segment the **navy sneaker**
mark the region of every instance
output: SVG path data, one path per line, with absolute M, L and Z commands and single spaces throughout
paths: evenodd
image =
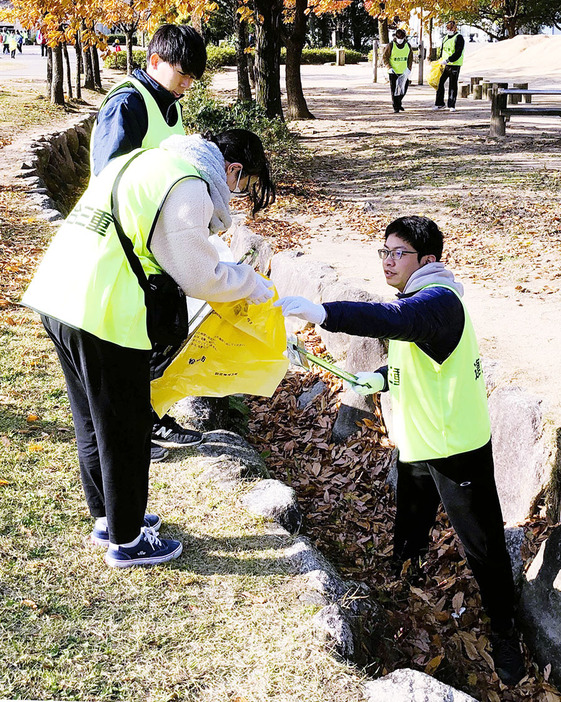
M 166 449 L 151 441 L 150 449 L 151 455 L 151 462 L 158 462 L 163 460 L 169 455 L 169 451 Z
M 109 546 L 109 533 L 107 528 L 100 528 L 95 525 L 91 535 L 91 540 L 95 545 L 107 547 Z M 154 529 L 157 533 L 160 527 L 162 522 L 160 517 L 158 515 L 146 513 L 144 519 L 144 526 Z
M 154 423 L 152 431 L 152 441 L 162 447 L 181 448 L 195 446 L 201 443 L 203 439 L 202 433 L 197 431 L 181 427 L 171 416 L 166 414 Z
M 156 531 L 148 527 L 142 527 L 140 539 L 137 545 L 130 547 L 117 546 L 110 544 L 105 556 L 105 561 L 109 566 L 122 568 L 140 565 L 150 566 L 163 563 L 178 557 L 182 551 L 182 543 L 175 540 L 166 540 L 160 539 Z

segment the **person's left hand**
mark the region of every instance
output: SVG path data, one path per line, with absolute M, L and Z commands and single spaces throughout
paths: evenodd
M 276 301 L 273 306 L 278 307 L 280 306 L 285 317 L 294 316 L 300 319 L 316 324 L 321 324 L 325 321 L 326 313 L 325 308 L 321 304 L 316 304 L 304 297 L 300 296 L 286 296 Z

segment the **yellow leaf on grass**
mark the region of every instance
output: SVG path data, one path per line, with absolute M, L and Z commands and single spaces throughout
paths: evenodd
M 429 661 L 425 667 L 424 672 L 429 675 L 432 675 L 438 668 L 445 655 L 441 654 L 436 656 Z
M 27 416 L 27 422 L 33 422 L 38 420 L 39 418 L 39 416 L 37 414 L 31 413 Z
M 40 452 L 44 450 L 44 446 L 41 444 L 35 443 L 33 443 L 28 446 L 28 450 L 34 452 Z

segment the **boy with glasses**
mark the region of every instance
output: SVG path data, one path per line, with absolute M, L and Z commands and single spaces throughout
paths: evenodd
M 418 570 L 428 549 L 430 535 L 441 501 L 464 547 L 468 562 L 479 585 L 483 606 L 491 621 L 492 654 L 497 674 L 505 684 L 516 685 L 526 673 L 514 621 L 515 596 L 511 566 L 505 543 L 503 520 L 495 483 L 487 398 L 477 343 L 470 318 L 462 300 L 463 287 L 440 261 L 443 247 L 443 237 L 437 225 L 427 217 L 401 217 L 388 225 L 385 232 L 385 246 L 378 251 L 387 283 L 398 291 L 397 300 L 389 303 L 335 302 L 318 305 L 302 297 L 285 297 L 277 302 L 285 316 L 292 315 L 316 324 L 329 331 L 369 337 L 389 339 L 388 365 L 374 372 L 356 372 L 361 384 L 351 387 L 361 395 L 390 390 L 395 440 L 399 450 L 396 517 L 394 535 L 394 559 L 399 566 L 410 560 L 414 571 Z

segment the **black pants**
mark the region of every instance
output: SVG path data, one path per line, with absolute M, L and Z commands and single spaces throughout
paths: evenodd
M 403 94 L 401 95 L 395 95 L 395 89 L 397 81 L 399 77 L 396 73 L 389 73 L 390 85 L 392 98 L 392 102 L 394 111 L 400 111 L 402 105 L 402 101 L 407 91 L 409 84 L 409 80 L 406 81 Z
M 147 503 L 152 419 L 150 402 L 149 359 L 150 352 L 122 347 L 100 339 L 86 332 L 72 328 L 49 317 L 41 316 L 43 323 L 55 346 L 65 378 L 75 427 L 82 484 L 91 515 L 96 518 L 106 516 L 108 521 L 110 541 L 114 543 L 128 543 L 138 536 L 142 526 Z
M 400 560 L 414 559 L 427 551 L 430 533 L 441 501 L 454 528 L 464 547 L 468 561 L 480 589 L 483 606 L 491 620 L 492 630 L 503 631 L 511 628 L 514 611 L 514 588 L 511 566 L 505 543 L 502 514 L 495 483 L 491 441 L 485 447 L 447 458 L 415 463 L 398 463 L 397 508 L 394 538 L 394 555 Z
M 451 108 L 455 107 L 458 90 L 458 82 L 460 70 L 461 67 L 456 65 L 446 65 L 440 79 L 436 94 L 436 98 L 435 105 L 443 107 L 445 104 L 444 96 L 445 92 L 445 84 L 447 80 L 449 81 L 448 92 L 448 99 L 447 106 Z

